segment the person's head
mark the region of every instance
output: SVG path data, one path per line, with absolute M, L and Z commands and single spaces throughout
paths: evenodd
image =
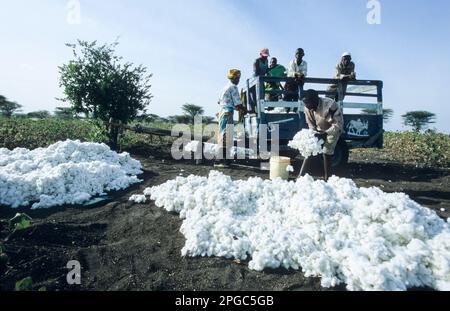
M 270 55 L 269 49 L 268 48 L 264 48 L 260 51 L 260 55 L 263 59 L 267 59 Z
M 270 64 L 270 68 L 273 68 L 277 66 L 277 58 L 273 57 L 272 56 Z
M 310 89 L 306 91 L 305 92 L 302 99 L 306 108 L 307 108 L 314 111 L 316 110 L 318 106 L 320 101 L 318 92 L 316 90 Z
M 241 71 L 240 71 L 237 69 L 231 69 L 228 74 L 228 78 L 233 84 L 238 85 L 240 81 L 241 75 Z
M 348 52 L 344 52 L 342 56 L 341 61 L 342 62 L 344 66 L 348 66 L 350 63 L 352 59 L 351 54 Z
M 304 56 L 305 56 L 304 50 L 302 48 L 298 48 L 296 51 L 295 57 L 297 62 L 301 62 L 302 61 Z

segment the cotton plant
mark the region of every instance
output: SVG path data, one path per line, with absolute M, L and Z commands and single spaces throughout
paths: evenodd
M 81 204 L 86 202 L 94 196 L 103 195 L 108 191 L 124 189 L 140 181 L 136 176 L 142 173 L 141 164 L 127 153 L 119 154 L 113 151 L 105 144 L 85 143 L 68 140 L 63 142 L 59 142 L 48 147 L 31 150 L 20 148 L 9 150 L 4 148 L 0 149 L 0 204 L 15 208 L 32 204 L 32 209 L 45 208 L 67 204 Z
M 323 153 L 323 145 L 324 141 L 319 139 L 315 136 L 316 132 L 310 129 L 303 129 L 294 136 L 293 140 L 288 143 L 288 147 L 299 150 L 300 154 L 305 158 L 318 155 Z
M 332 177 L 329 182 L 315 181 L 309 176 L 301 177 L 296 182 L 278 179 L 271 181 L 253 177 L 246 180 L 234 180 L 218 171 L 211 171 L 208 177 L 193 176 L 178 177 L 161 185 L 145 189 L 144 194 L 154 201 L 157 206 L 180 214 L 183 222 L 180 230 L 186 239 L 181 256 L 214 256 L 244 260 L 249 259 L 249 268 L 258 271 L 268 268 L 302 269 L 306 277 L 321 277 L 322 287 L 331 287 L 346 283 L 348 290 L 406 290 L 413 287 L 425 286 L 441 290 L 450 290 L 450 225 L 429 209 L 421 206 L 402 193 L 385 193 L 377 188 L 358 188 L 352 180 Z

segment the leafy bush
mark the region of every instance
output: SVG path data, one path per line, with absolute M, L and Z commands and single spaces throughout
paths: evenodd
M 387 132 L 385 135 L 385 152 L 392 156 L 395 161 L 414 164 L 419 166 L 438 167 L 448 167 L 450 160 L 450 139 L 449 135 L 431 132 L 424 133 L 414 132 Z
M 89 133 L 94 129 L 90 123 L 83 120 L 65 120 L 52 118 L 40 120 L 35 120 L 24 118 L 14 118 L 10 119 L 4 118 L 0 118 L 0 147 L 11 149 L 19 147 L 34 149 L 40 147 L 46 147 L 58 141 L 69 139 L 85 141 L 89 140 Z

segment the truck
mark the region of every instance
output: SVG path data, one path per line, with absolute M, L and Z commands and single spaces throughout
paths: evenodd
M 305 78 L 304 84 L 299 86 L 298 95 L 299 100 L 291 101 L 284 100 L 287 96 L 297 95 L 296 92 L 286 90 L 281 86 L 292 78 L 282 77 L 259 76 L 247 80 L 243 90 L 242 96 L 248 112 L 243 115 L 240 119 L 244 128 L 246 141 L 255 140 L 258 148 L 261 144 L 259 130 L 263 124 L 270 128 L 278 124 L 279 153 L 295 157 L 299 154 L 294 150 L 288 147 L 288 143 L 299 131 L 308 127 L 305 119 L 304 106 L 301 100 L 306 89 L 316 89 L 320 95 L 332 97 L 341 107 L 344 117 L 344 131 L 336 147 L 335 153 L 332 159 L 332 167 L 337 168 L 347 165 L 350 150 L 354 148 L 383 148 L 383 82 L 378 80 L 357 80 L 345 81 L 333 79 L 315 78 Z M 266 86 L 270 83 L 280 85 L 279 89 L 267 90 Z M 265 146 L 270 146 L 272 138 L 269 129 Z M 333 91 L 328 87 L 334 85 Z M 269 93 L 273 96 L 265 96 Z M 274 96 L 278 100 L 273 100 Z

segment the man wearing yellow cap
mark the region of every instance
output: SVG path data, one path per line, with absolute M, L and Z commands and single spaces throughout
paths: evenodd
M 237 85 L 239 84 L 241 76 L 241 72 L 237 69 L 231 69 L 228 74 L 228 78 L 230 81 L 224 88 L 221 93 L 219 100 L 220 109 L 218 118 L 219 122 L 218 144 L 222 147 L 222 157 L 225 161 L 225 164 L 227 164 L 226 156 L 227 152 L 226 151 L 227 147 L 231 149 L 230 142 L 232 145 L 233 141 L 232 133 L 230 127 L 233 123 L 233 115 L 235 109 L 245 109 L 243 105 L 241 104 L 239 91 Z M 227 145 L 227 139 L 228 138 L 229 142 Z

